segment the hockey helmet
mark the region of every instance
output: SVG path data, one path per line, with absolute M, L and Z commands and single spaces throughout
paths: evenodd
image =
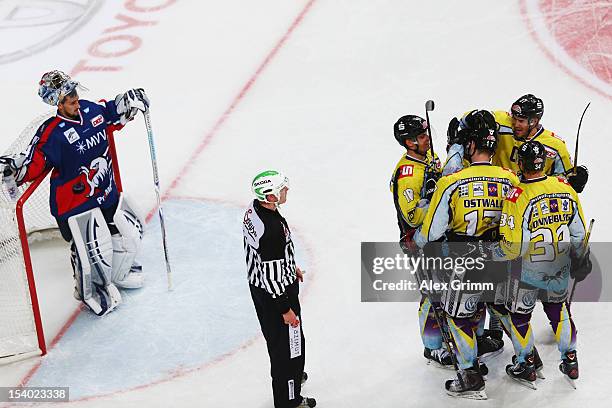
M 473 110 L 462 117 L 460 122 L 461 128 L 459 131 L 459 139 L 462 140 L 464 147 L 467 147 L 470 142 L 474 142 L 477 150 L 485 150 L 494 153 L 497 146 L 498 130 L 498 125 L 494 117 L 489 111 L 483 110 Z
M 511 109 L 511 114 L 516 117 L 531 119 L 541 119 L 543 115 L 544 111 L 543 101 L 532 94 L 527 94 L 522 96 L 513 103 Z
M 401 117 L 400 117 L 394 125 L 394 135 L 399 144 L 406 148 L 405 141 L 410 140 L 416 141 L 417 136 L 426 132 L 429 127 L 428 121 L 416 115 L 406 115 Z
M 272 195 L 279 199 L 280 197 L 280 191 L 285 187 L 289 187 L 289 180 L 282 172 L 274 170 L 267 170 L 260 173 L 253 179 L 251 189 L 258 200 L 266 202 L 271 202 L 266 199 L 267 195 Z
M 544 146 L 539 141 L 527 141 L 520 146 L 518 150 L 518 160 L 522 167 L 523 172 L 527 171 L 532 172 L 542 171 L 544 168 L 546 156 L 546 151 Z
M 78 87 L 83 88 L 78 81 L 72 80 L 70 76 L 63 72 L 58 70 L 54 70 L 44 74 L 39 82 L 38 94 L 42 99 L 46 103 L 53 106 L 57 106 L 61 102 L 64 97 L 74 91 Z

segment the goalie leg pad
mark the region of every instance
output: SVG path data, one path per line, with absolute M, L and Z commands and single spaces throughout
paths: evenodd
M 98 207 L 89 211 L 70 217 L 68 222 L 73 238 L 71 245 L 71 262 L 73 267 L 76 286 L 76 294 L 97 316 L 102 316 L 113 310 L 121 301 L 121 297 L 115 286 L 111 283 L 112 269 L 112 244 L 110 232 L 102 213 Z
M 113 218 L 114 224 L 119 233 L 112 236 L 113 250 L 113 265 L 112 282 L 120 287 L 130 289 L 143 287 L 144 282 L 144 277 L 141 266 L 134 263 L 136 257 L 143 237 L 143 225 L 136 213 L 132 210 L 124 196 L 121 195 L 118 207 Z

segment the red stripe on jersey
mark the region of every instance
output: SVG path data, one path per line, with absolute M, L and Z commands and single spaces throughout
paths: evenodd
M 67 212 L 77 208 L 91 199 L 86 196 L 89 190 L 88 187 L 87 178 L 85 174 L 80 174 L 79 176 L 71 180 L 56 188 L 56 196 L 55 198 L 58 212 L 58 216 L 61 216 Z M 83 192 L 79 193 L 75 193 L 72 186 L 81 183 L 83 187 Z M 96 193 L 99 191 L 96 188 Z
M 57 115 L 47 126 L 44 130 L 34 149 L 31 161 L 27 166 L 27 170 L 25 175 L 21 182 L 23 183 L 31 181 L 39 177 L 44 171 L 46 167 L 46 160 L 42 148 L 47 142 L 49 137 L 61 120 Z

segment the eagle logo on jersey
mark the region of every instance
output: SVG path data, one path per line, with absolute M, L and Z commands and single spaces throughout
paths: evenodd
M 95 193 L 96 189 L 99 188 L 102 182 L 111 172 L 111 167 L 107 158 L 106 155 L 108 152 L 108 148 L 102 156 L 94 159 L 91 163 L 89 167 L 81 166 L 79 171 L 86 176 L 86 180 L 90 190 L 86 195 L 87 198 L 92 197 Z
M 481 182 L 477 182 L 473 184 L 473 196 L 476 197 L 480 196 L 484 196 L 484 184 Z
M 548 204 L 547 204 L 545 200 L 540 202 L 540 207 L 542 215 L 545 215 L 550 213 L 550 209 Z

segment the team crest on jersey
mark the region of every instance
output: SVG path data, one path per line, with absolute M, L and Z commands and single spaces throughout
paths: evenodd
M 92 126 L 96 127 L 104 123 L 104 117 L 100 114 L 98 115 L 92 119 L 91 118 L 91 122 Z
M 469 194 L 469 185 L 465 184 L 459 186 L 459 197 L 467 197 Z
M 556 151 L 546 146 L 545 145 L 546 157 L 550 159 L 554 159 L 556 156 L 557 155 Z
M 511 187 L 505 184 L 502 184 L 502 195 L 503 197 L 507 197 L 510 188 Z
M 484 196 L 484 183 L 480 182 L 475 182 L 477 183 L 473 183 L 473 196 L 475 197 Z
M 566 178 L 558 176 L 557 178 L 558 180 L 559 181 L 564 184 L 569 185 L 570 185 Z
M 64 134 L 69 143 L 72 144 L 81 138 L 74 128 L 70 128 L 64 132 Z
M 561 202 L 561 211 L 564 212 L 569 212 L 570 210 L 570 200 L 568 199 L 562 199 Z
M 559 208 L 558 201 L 557 199 L 551 199 L 550 202 L 550 209 L 551 213 L 557 213 L 559 212 Z
M 413 165 L 404 165 L 400 167 L 399 175 L 398 179 L 400 179 L 406 177 L 413 177 L 414 167 Z
M 544 200 L 540 202 L 540 207 L 542 215 L 545 215 L 550 213 L 550 208 L 546 201 L 547 200 Z
M 408 202 L 412 202 L 414 199 L 414 191 L 411 189 L 407 189 L 405 190 L 404 191 L 404 195 L 406 198 Z
M 488 183 L 488 196 L 491 197 L 497 197 L 498 195 L 498 187 L 497 183 Z
M 523 190 L 518 187 L 513 187 L 508 193 L 506 197 L 507 200 L 511 202 L 516 203 L 517 200 L 523 191 Z

